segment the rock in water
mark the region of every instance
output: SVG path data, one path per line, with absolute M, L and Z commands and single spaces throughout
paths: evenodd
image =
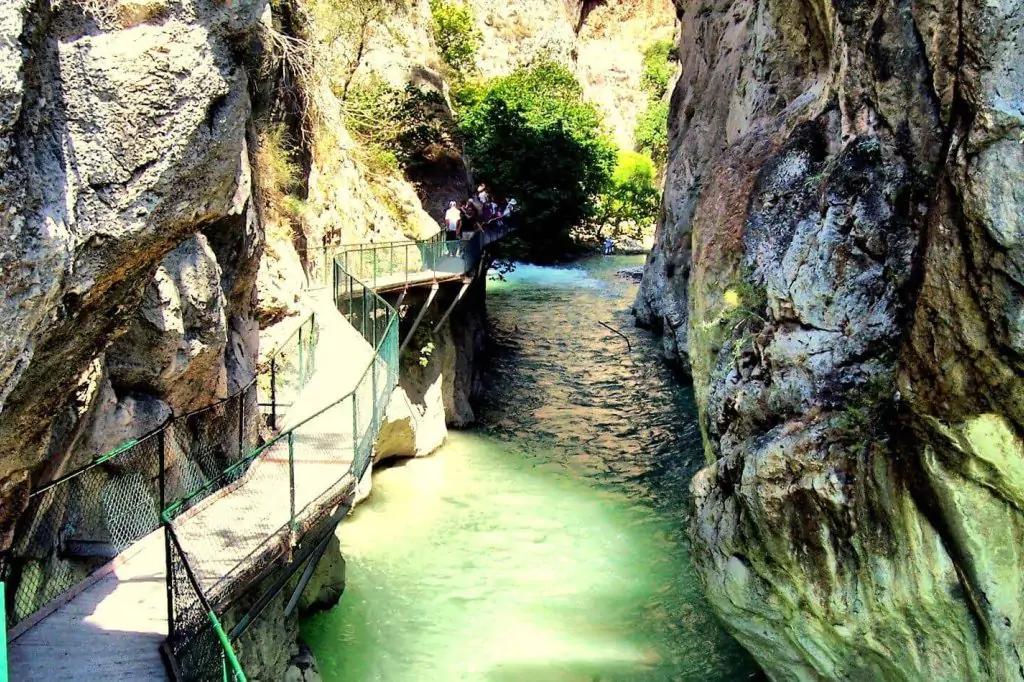
M 1018 0 L 691 2 L 680 2 L 682 76 L 675 93 L 663 221 L 636 303 L 638 320 L 664 330 L 667 352 L 689 356 L 709 464 L 693 481 L 695 512 L 690 522 L 694 559 L 714 608 L 774 680 L 1023 680 L 1024 670 L 1024 320 L 1024 72 L 1013 66 L 1024 51 L 1024 4 Z
M 635 267 L 628 267 L 617 270 L 616 275 L 622 278 L 631 280 L 639 283 L 642 279 L 644 271 L 644 266 L 637 266 Z

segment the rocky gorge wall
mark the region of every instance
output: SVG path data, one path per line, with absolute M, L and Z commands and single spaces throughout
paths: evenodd
M 228 6 L 198 2 L 133 4 L 122 11 L 98 12 L 89 5 L 70 2 L 55 6 L 19 0 L 0 7 L 0 306 L 0 443 L 5 445 L 0 464 L 0 550 L 6 549 L 30 489 L 161 423 L 172 412 L 206 405 L 252 379 L 258 332 L 252 317 L 255 276 L 263 239 L 253 211 L 247 133 L 250 105 L 247 74 L 237 57 L 264 4 L 244 1 Z
M 682 76 L 673 94 L 664 216 L 636 303 L 637 320 L 664 331 L 666 355 L 691 366 L 708 461 L 692 483 L 694 507 L 689 523 L 694 560 L 715 611 L 774 680 L 1024 680 L 1024 537 L 1022 413 L 1021 234 L 1024 223 L 1024 76 L 1017 67 L 1024 49 L 1024 3 L 1014 0 L 783 0 L 747 2 L 678 3 L 683 25 L 680 47 Z

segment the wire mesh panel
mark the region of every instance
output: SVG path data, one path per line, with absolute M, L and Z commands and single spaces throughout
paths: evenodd
M 271 428 L 277 428 L 285 419 L 289 408 L 293 406 L 302 390 L 315 373 L 316 353 L 320 335 L 320 328 L 315 314 L 311 314 L 299 326 L 277 349 L 264 363 L 258 379 L 261 397 L 261 407 Z
M 257 386 L 253 381 L 236 395 L 201 410 L 173 419 L 167 429 L 163 484 L 163 498 L 165 505 L 184 498 L 192 498 L 208 490 L 211 481 L 221 480 L 228 471 L 237 479 L 246 470 L 241 464 L 251 453 L 259 439 L 259 412 L 257 406 Z
M 165 543 L 167 555 L 167 577 L 170 621 L 167 645 L 184 679 L 188 682 L 220 682 L 237 679 L 227 660 L 225 648 L 215 628 L 212 609 L 204 598 L 188 564 L 188 560 L 172 529 L 168 525 L 165 529 Z
M 173 461 L 167 462 L 167 506 L 162 518 L 168 529 L 168 587 L 171 624 L 170 649 L 181 665 L 197 671 L 192 679 L 205 680 L 217 674 L 231 675 L 225 656 L 234 661 L 232 648 L 222 630 L 211 632 L 206 620 L 220 627 L 208 604 L 227 603 L 231 595 L 245 590 L 281 559 L 291 565 L 292 553 L 319 519 L 349 496 L 369 466 L 388 401 L 399 380 L 399 322 L 397 312 L 373 290 L 385 277 L 408 275 L 415 268 L 434 267 L 443 258 L 450 258 L 450 245 L 439 239 L 423 244 L 406 243 L 351 249 L 335 257 L 331 271 L 332 298 L 338 310 L 375 351 L 353 389 L 258 448 L 243 425 L 230 436 L 234 418 L 244 425 L 249 398 L 239 404 L 225 403 L 205 412 L 205 418 L 193 424 L 186 417 L 172 423 Z M 261 390 L 271 392 L 271 409 L 285 411 L 317 372 L 318 325 L 313 317 L 275 355 L 271 386 L 261 383 Z M 461 257 L 475 264 L 486 242 L 480 234 Z M 219 652 L 214 634 L 222 639 Z
M 96 458 L 85 466 L 32 493 L 28 513 L 20 519 L 11 550 L 0 571 L 0 576 L 8 583 L 10 608 L 6 616 L 7 627 L 15 626 L 89 576 L 93 571 L 159 527 L 159 453 L 164 433 L 160 430 Z

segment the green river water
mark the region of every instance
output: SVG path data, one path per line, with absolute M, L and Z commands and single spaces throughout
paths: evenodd
M 637 286 L 614 275 L 619 267 L 642 264 L 641 257 L 592 258 L 564 268 L 519 267 L 505 282 L 490 282 L 487 298 L 493 344 L 487 378 L 489 396 L 476 430 L 453 434 L 439 454 L 376 472 L 371 496 L 341 528 L 342 547 L 348 563 L 347 588 L 340 605 L 303 623 L 303 637 L 315 652 L 325 682 L 415 682 L 710 681 L 755 679 L 755 665 L 719 627 L 702 596 L 689 563 L 683 530 L 688 481 L 701 464 L 703 455 L 691 396 L 656 357 L 657 340 L 631 326 L 628 310 Z M 630 338 L 632 354 L 624 341 L 599 324 L 603 320 Z

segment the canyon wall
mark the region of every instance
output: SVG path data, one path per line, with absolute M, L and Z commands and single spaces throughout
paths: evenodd
M 69 2 L 53 7 L 18 0 L 0 7 L 0 300 L 0 445 L 0 551 L 9 545 L 15 522 L 28 503 L 28 490 L 161 423 L 174 410 L 186 411 L 220 398 L 253 378 L 257 338 L 252 316 L 255 274 L 263 241 L 253 212 L 247 134 L 250 106 L 247 72 L 239 62 L 264 3 L 146 2 L 100 12 L 105 5 Z
M 664 214 L 636 304 L 638 320 L 664 332 L 666 354 L 691 366 L 709 463 L 693 480 L 694 507 L 689 522 L 694 558 L 713 608 L 775 680 L 1024 680 L 1024 442 L 1024 328 L 1024 270 L 1024 71 L 1024 3 L 1014 0 L 780 0 L 677 2 L 682 15 L 681 78 L 673 94 Z

